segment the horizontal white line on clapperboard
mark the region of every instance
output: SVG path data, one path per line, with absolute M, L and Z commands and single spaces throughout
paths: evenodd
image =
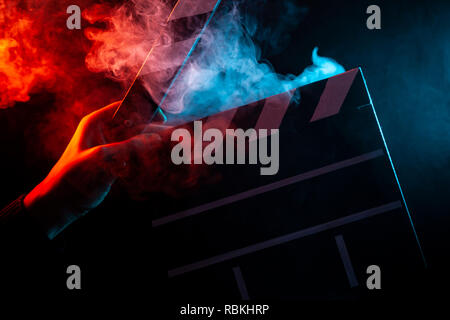
M 168 271 L 168 276 L 173 277 L 210 266 L 246 255 L 269 248 L 295 240 L 321 232 L 358 221 L 380 214 L 398 209 L 402 207 L 402 202 L 399 200 L 377 207 L 373 208 L 341 218 L 308 228 L 292 233 L 272 239 L 252 245 L 232 251 L 203 260 L 187 265 L 173 269 Z
M 226 205 L 264 193 L 278 189 L 298 182 L 303 181 L 341 169 L 380 157 L 384 155 L 382 148 L 374 151 L 352 158 L 338 162 L 316 169 L 291 177 L 263 186 L 230 196 L 208 203 L 183 211 L 164 217 L 152 221 L 152 226 L 155 227 L 161 226 L 178 220 L 196 215 L 200 213 Z

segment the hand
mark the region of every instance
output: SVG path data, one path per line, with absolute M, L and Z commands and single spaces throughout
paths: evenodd
M 48 176 L 25 197 L 24 204 L 27 211 L 44 229 L 48 237 L 52 239 L 71 223 L 101 203 L 105 198 L 117 177 L 126 175 L 128 161 L 131 153 L 149 153 L 160 145 L 161 138 L 154 133 L 142 134 L 122 142 L 107 144 L 103 133 L 105 129 L 106 122 L 111 119 L 119 103 L 113 103 L 83 118 L 65 151 Z

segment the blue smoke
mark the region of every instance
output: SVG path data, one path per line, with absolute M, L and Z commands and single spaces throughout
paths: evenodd
M 165 107 L 165 112 L 199 116 L 203 116 L 259 100 L 344 72 L 344 68 L 331 58 L 322 57 L 318 55 L 318 49 L 314 48 L 312 55 L 312 64 L 297 76 L 292 74 L 284 75 L 277 74 L 269 62 L 261 61 L 261 49 L 254 43 L 253 38 L 263 39 L 267 41 L 278 41 L 273 35 L 286 35 L 280 26 L 277 32 L 268 34 L 266 29 L 262 28 L 254 17 L 242 14 L 237 5 L 231 5 L 222 10 L 214 19 L 203 35 L 200 43 L 179 78 L 176 85 L 169 94 L 168 101 Z M 288 1 L 290 10 L 295 13 L 298 8 Z M 272 43 L 271 46 L 280 48 L 280 44 Z M 286 20 L 287 24 L 291 24 L 289 16 Z

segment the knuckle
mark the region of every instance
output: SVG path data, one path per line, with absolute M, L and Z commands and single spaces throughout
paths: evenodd
M 106 148 L 102 146 L 98 146 L 94 148 L 93 153 L 93 157 L 97 160 L 104 160 L 107 158 L 108 152 L 107 148 Z
M 79 123 L 79 127 L 84 127 L 88 124 L 90 117 L 89 119 L 89 115 L 84 116 L 82 119 L 81 119 Z

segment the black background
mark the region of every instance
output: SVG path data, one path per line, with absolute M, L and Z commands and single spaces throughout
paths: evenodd
M 298 73 L 310 63 L 310 55 L 314 46 L 319 46 L 319 54 L 335 59 L 347 69 L 362 67 L 396 167 L 429 265 L 427 280 L 433 291 L 444 287 L 450 240 L 448 236 L 450 205 L 449 193 L 450 183 L 450 108 L 448 91 L 450 87 L 450 46 L 449 42 L 450 22 L 450 3 L 446 1 L 328 1 L 312 0 L 297 2 L 308 9 L 299 17 L 300 22 L 283 48 L 277 50 L 263 44 L 263 57 L 269 59 L 278 73 Z M 51 167 L 53 159 L 28 160 L 34 157 L 33 148 L 26 148 L 30 143 L 38 146 L 45 141 L 35 141 L 29 133 L 44 115 L 53 109 L 51 94 L 42 93 L 32 97 L 31 102 L 19 104 L 14 108 L 0 111 L 0 142 L 2 147 L 1 168 L 1 205 L 6 204 L 41 180 Z M 122 223 L 119 213 L 113 213 L 110 221 L 100 237 L 95 235 L 100 224 L 95 218 L 86 217 L 69 229 L 66 237 L 82 232 L 89 239 L 99 239 L 91 253 L 118 241 L 109 241 L 110 237 L 126 237 L 134 233 L 129 230 L 117 232 L 112 226 Z M 382 30 L 367 30 L 366 25 L 366 7 L 371 4 L 377 4 L 381 8 Z M 275 25 L 282 17 L 280 1 L 271 1 L 271 6 L 263 16 L 268 25 Z M 134 255 L 133 251 L 126 248 L 117 248 L 117 259 L 124 261 Z M 146 271 L 136 267 L 136 275 L 130 275 L 131 279 L 146 278 Z M 82 256 L 87 243 L 73 249 L 76 255 Z M 108 268 L 102 264 L 102 253 L 99 252 L 97 269 Z M 426 298 L 430 292 L 417 290 Z M 132 227 L 134 222 L 129 220 L 124 226 Z M 145 227 L 139 227 L 138 231 L 145 231 Z M 143 256 L 146 252 L 134 252 Z M 104 252 L 113 252 L 110 248 Z

